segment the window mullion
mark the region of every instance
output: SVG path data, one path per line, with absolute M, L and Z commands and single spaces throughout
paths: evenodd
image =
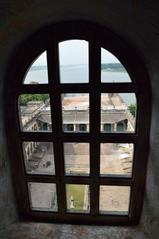
M 134 83 L 114 83 L 116 84 L 112 83 L 101 83 L 100 88 L 101 92 L 103 93 L 107 92 L 108 93 L 137 93 L 138 91 L 137 85 Z
M 100 47 L 95 44 L 92 42 L 90 42 L 89 51 L 89 56 L 90 84 L 90 90 L 91 88 L 90 97 L 90 132 L 92 139 L 91 138 L 90 151 L 90 166 L 91 184 L 90 195 L 91 213 L 94 215 L 98 215 L 99 211 L 99 189 L 98 184 L 99 176 L 99 172 L 100 164 L 99 166 L 100 150 L 100 145 L 98 141 L 96 141 L 96 136 L 97 138 L 100 132 L 100 93 L 99 89 L 100 83 Z
M 52 94 L 50 94 L 50 101 L 52 116 L 52 125 L 54 140 L 54 147 L 55 165 L 55 169 L 57 180 L 57 191 L 58 205 L 58 209 L 60 214 L 64 214 L 65 210 L 65 206 L 66 202 L 65 197 L 65 188 L 63 183 L 64 181 L 64 167 L 63 150 L 63 146 L 60 140 L 60 136 L 62 132 L 62 118 L 61 97 L 61 93 L 59 89 L 59 63 L 58 48 L 58 44 L 55 42 L 51 42 L 48 51 L 48 71 L 50 87 L 50 91 L 52 88 Z

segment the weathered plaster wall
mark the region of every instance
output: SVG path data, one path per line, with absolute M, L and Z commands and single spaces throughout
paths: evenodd
M 62 233 L 67 232 L 71 233 L 65 238 L 87 238 L 91 235 L 97 238 L 122 238 L 126 239 L 137 238 L 157 238 L 159 231 L 159 163 L 158 159 L 159 151 L 159 63 L 159 2 L 154 0 L 124 0 L 120 1 L 112 0 L 66 0 L 68 1 L 56 0 L 1 0 L 0 3 L 0 216 L 0 229 L 12 222 L 16 221 L 17 217 L 16 210 L 10 177 L 10 170 L 8 157 L 6 147 L 6 138 L 4 130 L 3 111 L 3 99 L 2 95 L 5 71 L 12 52 L 26 36 L 45 25 L 63 20 L 80 19 L 92 21 L 104 25 L 130 42 L 136 47 L 142 56 L 150 76 L 152 91 L 152 115 L 150 141 L 150 149 L 147 181 L 145 197 L 141 223 L 138 227 L 133 228 L 93 227 L 93 232 L 91 227 L 65 226 L 55 226 L 40 224 L 19 225 L 17 233 L 30 233 L 30 238 L 34 238 L 34 231 L 46 236 L 50 231 L 50 236 L 56 234 L 55 238 L 64 238 Z M 3 233 L 4 238 L 17 238 L 10 232 Z M 87 236 L 82 236 L 85 235 L 83 231 L 87 231 Z M 10 230 L 15 229 L 14 225 Z M 132 2 L 136 2 L 135 6 Z M 60 231 L 56 233 L 56 229 Z

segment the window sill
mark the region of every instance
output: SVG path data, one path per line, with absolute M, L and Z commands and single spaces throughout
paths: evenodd
M 22 239 L 20 238 L 31 239 L 35 238 L 42 239 L 46 238 L 49 239 L 69 239 L 67 238 L 76 239 L 86 239 L 84 238 L 90 239 L 88 238 L 95 239 L 100 239 L 104 238 L 105 239 L 109 238 L 116 239 L 120 238 L 131 239 L 145 238 L 144 234 L 145 233 L 141 231 L 141 227 L 136 226 L 134 227 L 107 226 L 103 226 L 73 225 L 60 224 L 38 223 L 24 222 L 15 223 L 9 226 L 4 230 L 0 232 L 0 238 L 3 239 Z

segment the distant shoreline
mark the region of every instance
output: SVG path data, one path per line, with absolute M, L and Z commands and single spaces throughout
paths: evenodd
M 121 63 L 107 63 L 105 64 L 101 64 L 101 69 L 102 71 L 113 72 L 122 72 L 126 73 L 126 71 L 124 67 L 123 67 Z
M 126 71 L 124 67 L 123 67 L 121 63 L 105 63 L 101 64 L 101 70 L 107 72 L 121 72 L 126 73 Z M 47 66 L 45 65 L 38 65 L 36 66 L 32 66 L 30 69 L 30 71 L 37 71 L 46 70 L 47 68 Z M 80 66 L 85 66 L 87 65 L 78 64 L 76 65 L 64 65 L 61 67 L 65 67 Z

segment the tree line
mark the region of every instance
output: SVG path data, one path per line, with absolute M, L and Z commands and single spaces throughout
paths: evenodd
M 47 94 L 24 94 L 20 96 L 20 105 L 25 106 L 26 106 L 29 101 L 40 101 L 45 102 L 48 98 L 49 100 L 49 95 Z

